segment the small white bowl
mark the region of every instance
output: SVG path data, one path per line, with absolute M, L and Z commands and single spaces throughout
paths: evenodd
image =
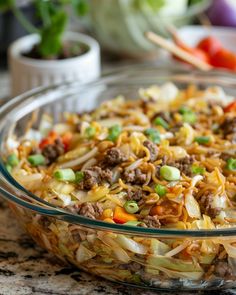
M 11 91 L 12 97 L 39 86 L 46 86 L 71 81 L 78 80 L 82 82 L 89 82 L 99 77 L 101 72 L 100 61 L 100 48 L 98 42 L 89 36 L 83 34 L 71 32 L 67 32 L 64 39 L 70 41 L 79 42 L 88 46 L 88 51 L 80 56 L 59 60 L 44 60 L 29 58 L 22 55 L 22 52 L 28 52 L 33 46 L 39 42 L 39 36 L 34 34 L 23 37 L 15 41 L 9 48 L 9 59 L 11 82 Z
M 183 42 L 190 46 L 196 46 L 200 40 L 201 40 L 205 37 L 210 36 L 216 37 L 222 43 L 223 47 L 232 51 L 236 53 L 236 32 L 235 28 L 218 27 L 190 26 L 187 26 L 183 27 L 178 30 L 178 34 Z

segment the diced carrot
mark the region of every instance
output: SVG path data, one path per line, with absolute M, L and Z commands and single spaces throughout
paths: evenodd
M 235 101 L 231 103 L 224 108 L 224 112 L 226 113 L 227 112 L 236 111 L 236 101 Z
M 68 151 L 70 143 L 72 139 L 72 135 L 73 136 L 71 132 L 69 132 L 69 131 L 65 133 L 62 137 L 62 142 L 64 145 L 65 151 Z
M 159 205 L 158 205 L 154 207 L 153 207 L 150 212 L 151 215 L 156 215 L 160 216 L 164 214 L 164 210 L 165 210 L 163 206 Z
M 129 221 L 137 221 L 137 219 L 135 215 L 134 214 L 130 214 L 126 212 L 124 208 L 117 206 L 114 211 L 114 215 L 113 220 L 117 223 L 121 224 L 125 223 Z

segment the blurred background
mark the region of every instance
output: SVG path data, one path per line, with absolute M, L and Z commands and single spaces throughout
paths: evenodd
M 86 82 L 100 76 L 100 60 L 103 68 L 109 69 L 115 66 L 132 62 L 165 60 L 167 62 L 173 62 L 173 55 L 167 54 L 167 51 L 153 44 L 145 37 L 145 32 L 151 31 L 168 40 L 172 38 L 173 42 L 186 51 L 192 51 L 187 46 L 195 46 L 203 37 L 212 36 L 221 42 L 229 50 L 234 50 L 236 42 L 234 28 L 236 24 L 236 1 L 230 0 L 98 0 L 0 0 L 0 84 L 2 91 L 0 98 L 3 99 L 12 95 L 16 95 L 40 85 L 47 85 L 62 82 L 66 80 L 79 79 Z M 82 68 L 80 72 L 67 73 L 72 66 L 71 59 L 78 62 L 77 67 Z M 63 77 L 55 74 L 55 67 L 63 72 Z M 89 53 L 91 54 L 86 62 L 82 64 L 81 60 Z M 74 34 L 82 31 L 83 36 Z M 96 45 L 90 42 L 94 41 L 99 43 Z M 22 36 L 29 36 L 25 40 Z M 86 37 L 93 37 L 88 41 Z M 206 62 L 211 63 L 207 57 Z M 50 62 L 44 64 L 45 60 Z M 232 27 L 230 30 L 225 27 Z M 22 75 L 22 80 L 18 79 Z M 94 75 L 90 75 L 92 71 Z

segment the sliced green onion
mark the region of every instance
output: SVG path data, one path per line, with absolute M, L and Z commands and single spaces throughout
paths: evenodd
M 55 179 L 59 180 L 60 181 L 67 181 L 71 182 L 75 181 L 76 178 L 75 175 L 74 171 L 70 168 L 66 168 L 68 169 L 59 169 L 55 171 L 53 175 L 54 175 Z
M 146 129 L 144 133 L 145 133 L 152 142 L 156 144 L 159 144 L 161 140 L 159 131 L 153 128 L 150 128 Z
M 84 176 L 84 172 L 82 171 L 77 171 L 75 174 L 75 182 L 77 183 L 79 183 L 83 180 Z
M 113 126 L 109 128 L 108 132 L 108 136 L 107 139 L 111 141 L 116 141 L 120 134 L 122 130 L 121 126 L 116 124 L 116 125 Z
M 200 144 L 205 144 L 209 143 L 210 139 L 210 137 L 208 136 L 198 136 L 200 137 L 195 137 L 194 141 Z
M 189 113 L 186 113 L 182 115 L 183 122 L 191 124 L 194 124 L 196 122 L 197 118 L 196 114 L 193 112 Z
M 125 209 L 127 213 L 131 213 L 131 214 L 135 213 L 139 211 L 139 207 L 137 203 L 134 201 L 126 201 L 124 205 L 124 209 Z
M 93 138 L 94 137 L 96 133 L 96 129 L 95 128 L 90 126 L 91 127 L 87 127 L 85 130 L 85 134 L 87 138 Z
M 229 158 L 227 161 L 226 168 L 227 169 L 231 171 L 236 171 L 236 159 L 232 158 Z
M 9 173 L 13 172 L 12 171 L 12 166 L 8 164 L 6 164 L 6 168 Z
M 191 168 L 191 172 L 194 174 L 199 174 L 203 175 L 205 173 L 206 169 L 203 167 L 193 165 Z
M 168 129 L 169 128 L 169 124 L 161 117 L 156 117 L 154 121 L 154 124 L 157 125 L 161 126 L 165 129 Z
M 137 226 L 143 222 L 139 221 L 129 221 L 125 223 L 124 224 L 124 225 L 133 226 Z
M 193 111 L 189 108 L 185 106 L 183 106 L 179 109 L 179 113 L 183 115 L 183 114 L 190 113 Z
M 12 167 L 17 166 L 19 164 L 19 160 L 17 156 L 15 155 L 17 154 L 12 154 L 8 156 L 7 159 L 7 164 L 11 166 Z
M 154 189 L 155 191 L 160 197 L 164 196 L 167 192 L 167 191 L 166 187 L 160 184 L 156 184 L 158 185 L 155 185 Z
M 33 154 L 35 155 L 30 155 L 27 159 L 32 166 L 37 166 L 46 164 L 45 163 L 45 157 L 41 154 Z
M 194 124 L 196 122 L 197 118 L 196 114 L 189 108 L 184 106 L 179 109 L 179 112 L 182 116 L 183 123 L 184 122 L 191 124 Z
M 179 180 L 180 178 L 180 170 L 175 167 L 170 166 L 166 165 L 165 165 L 160 168 L 160 174 L 164 179 L 168 181 L 172 181 Z

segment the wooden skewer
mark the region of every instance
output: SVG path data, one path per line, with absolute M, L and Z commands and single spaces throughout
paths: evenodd
M 188 63 L 191 64 L 197 68 L 204 71 L 208 71 L 212 69 L 212 66 L 205 62 L 197 58 L 191 54 L 185 51 L 181 48 L 168 40 L 150 31 L 149 31 L 145 33 L 146 38 L 149 40 L 153 43 L 165 49 Z

